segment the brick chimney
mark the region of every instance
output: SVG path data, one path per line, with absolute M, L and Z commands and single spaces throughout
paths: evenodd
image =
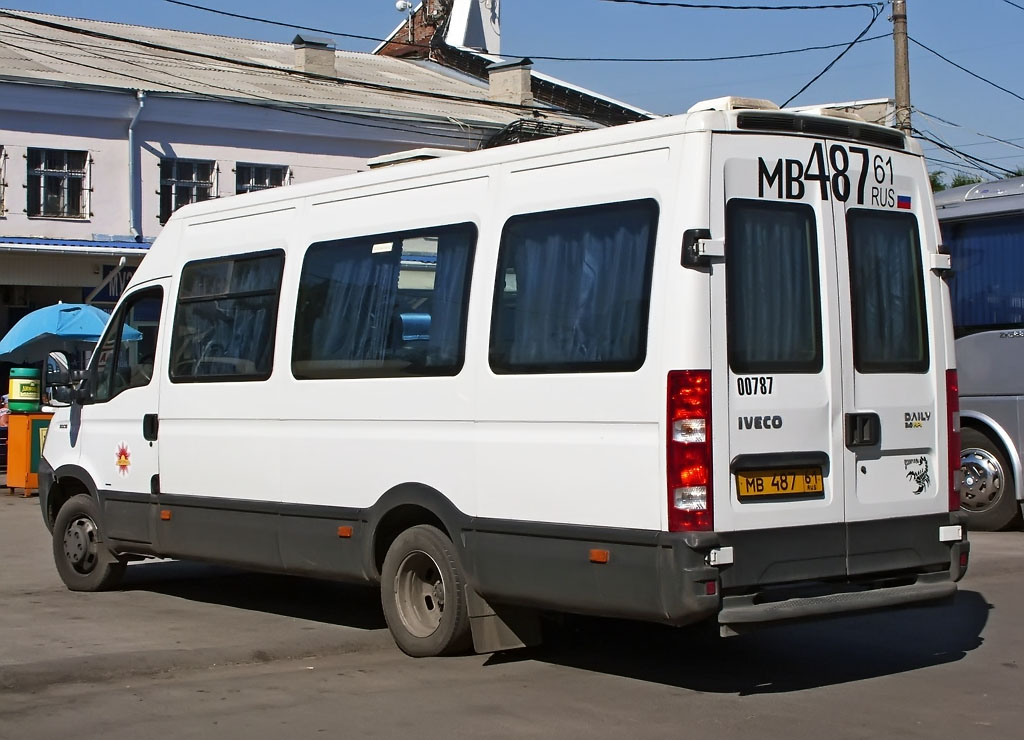
M 331 39 L 303 34 L 295 35 L 292 43 L 295 50 L 295 66 L 298 70 L 310 73 L 327 76 L 336 76 L 335 59 L 335 46 Z
M 492 64 L 487 67 L 489 82 L 488 97 L 492 100 L 519 105 L 528 104 L 533 101 L 532 88 L 532 61 L 527 58 L 505 61 Z

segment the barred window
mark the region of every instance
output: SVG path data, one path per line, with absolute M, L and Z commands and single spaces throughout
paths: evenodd
M 216 190 L 215 184 L 216 167 L 214 161 L 164 158 L 160 162 L 160 208 L 159 219 L 161 224 L 166 223 L 172 213 L 182 206 L 215 198 Z
M 238 163 L 235 170 L 236 176 L 236 194 L 240 194 L 279 187 L 289 183 L 292 178 L 287 166 L 244 163 Z
M 89 158 L 87 151 L 60 150 L 29 148 L 27 155 L 27 212 L 29 216 L 68 218 L 84 218 L 88 216 L 87 197 L 87 183 Z

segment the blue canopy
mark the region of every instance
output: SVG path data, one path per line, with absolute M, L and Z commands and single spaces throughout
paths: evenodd
M 80 350 L 96 343 L 103 332 L 110 317 L 107 313 L 92 305 L 60 303 L 33 311 L 18 321 L 0 342 L 0 361 L 20 363 L 41 362 L 53 351 L 72 352 Z M 122 331 L 122 339 L 126 341 L 139 341 L 142 337 L 142 333 L 126 324 Z

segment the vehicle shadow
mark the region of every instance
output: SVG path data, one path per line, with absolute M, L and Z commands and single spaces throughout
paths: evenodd
M 487 664 L 528 659 L 704 692 L 745 695 L 790 692 L 896 674 L 959 660 L 982 643 L 981 634 L 992 606 L 977 592 L 960 590 L 952 600 L 939 605 L 909 608 L 763 629 L 737 637 L 721 638 L 702 627 L 675 629 L 662 626 L 594 619 L 570 618 L 557 626 L 541 647 L 492 655 Z
M 291 576 L 260 573 L 185 561 L 134 562 L 126 571 L 122 590 L 152 592 L 193 601 L 226 606 L 365 630 L 387 629 L 381 608 L 379 590 L 373 587 Z

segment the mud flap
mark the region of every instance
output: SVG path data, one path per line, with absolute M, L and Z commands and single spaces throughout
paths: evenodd
M 500 606 L 497 610 L 467 585 L 466 594 L 474 651 L 481 654 L 537 645 L 541 643 L 542 639 L 539 615 L 536 610 L 519 607 Z

